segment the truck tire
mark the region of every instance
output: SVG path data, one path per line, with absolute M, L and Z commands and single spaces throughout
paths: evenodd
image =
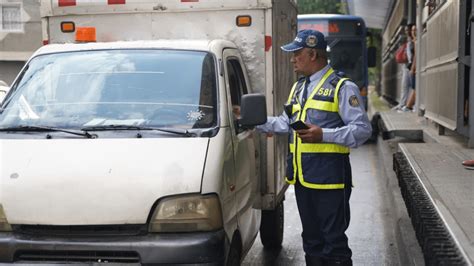
M 273 249 L 281 247 L 283 241 L 284 221 L 284 210 L 283 201 L 281 201 L 277 207 L 273 210 L 263 210 L 262 215 L 260 229 L 260 238 L 262 243 L 265 248 L 269 248 Z

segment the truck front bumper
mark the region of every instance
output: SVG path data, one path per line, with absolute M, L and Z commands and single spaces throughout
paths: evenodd
M 115 262 L 123 263 L 181 265 L 191 264 L 214 265 L 224 265 L 226 247 L 228 243 L 224 229 L 214 232 L 197 233 L 151 234 L 139 236 L 70 237 L 60 237 L 34 236 L 12 233 L 0 233 L 0 263 L 61 263 L 68 262 L 72 263 Z

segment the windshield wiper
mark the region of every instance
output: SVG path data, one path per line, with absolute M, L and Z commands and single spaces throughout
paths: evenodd
M 97 136 L 93 134 L 91 134 L 86 131 L 77 131 L 65 129 L 46 126 L 41 126 L 23 125 L 19 125 L 21 126 L 8 127 L 0 128 L 0 131 L 47 131 L 62 132 L 84 137 L 91 138 L 96 138 Z
M 196 136 L 196 134 L 190 132 L 186 129 L 182 130 L 168 128 L 146 127 L 130 125 L 115 125 L 111 124 L 113 125 L 108 125 L 90 126 L 82 128 L 81 130 L 86 131 L 96 131 L 117 130 L 148 130 L 164 132 L 183 136 L 188 137 Z

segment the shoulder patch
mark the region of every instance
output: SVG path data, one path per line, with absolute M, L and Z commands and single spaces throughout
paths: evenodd
M 351 97 L 350 95 L 349 102 L 350 106 L 355 107 L 359 106 L 359 104 L 360 104 L 358 99 L 356 95 L 352 95 Z

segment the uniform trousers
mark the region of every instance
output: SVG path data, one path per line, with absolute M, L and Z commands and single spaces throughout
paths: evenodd
M 315 257 L 327 260 L 346 260 L 351 258 L 352 252 L 348 245 L 348 239 L 345 232 L 349 225 L 350 217 L 350 212 L 349 199 L 351 194 L 350 169 L 349 164 L 349 179 L 344 189 L 314 189 L 303 187 L 298 180 L 295 185 L 295 193 L 299 212 L 303 228 L 302 237 L 304 250 L 307 256 Z

